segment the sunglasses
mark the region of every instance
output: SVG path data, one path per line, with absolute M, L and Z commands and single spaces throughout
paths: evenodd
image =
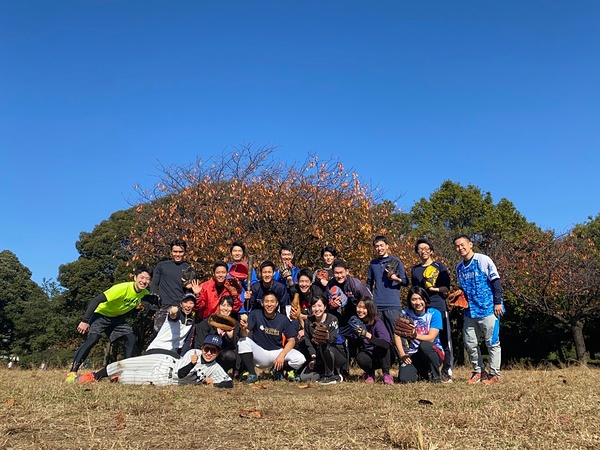
M 218 352 L 218 348 L 216 347 L 206 345 L 206 346 L 203 347 L 203 351 L 207 353 L 216 353 Z

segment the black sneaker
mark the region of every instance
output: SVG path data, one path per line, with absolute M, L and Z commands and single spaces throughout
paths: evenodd
M 320 384 L 327 385 L 334 384 L 338 383 L 340 379 L 338 375 L 332 375 L 328 376 L 325 376 L 320 378 L 318 382 Z

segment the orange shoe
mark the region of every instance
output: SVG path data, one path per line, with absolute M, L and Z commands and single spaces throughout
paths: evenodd
M 472 384 L 478 383 L 482 381 L 482 380 L 486 378 L 486 376 L 485 372 L 473 372 L 471 376 L 467 381 L 467 383 Z
M 78 383 L 82 383 L 95 382 L 96 380 L 93 373 L 91 372 L 84 374 L 77 377 L 75 381 Z
M 497 375 L 493 375 L 489 374 L 487 378 L 482 381 L 484 384 L 488 385 L 495 384 L 500 382 L 499 376 Z

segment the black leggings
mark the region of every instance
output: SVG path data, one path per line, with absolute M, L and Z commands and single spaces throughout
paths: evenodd
M 375 369 L 381 368 L 384 374 L 389 374 L 390 368 L 390 349 L 376 346 L 372 351 L 361 350 L 356 357 L 356 361 L 360 368 L 367 374 L 372 375 Z
M 71 372 L 77 372 L 82 363 L 87 357 L 94 346 L 99 342 L 101 335 L 99 334 L 89 334 L 86 340 L 78 349 L 75 354 L 71 368 Z M 132 332 L 121 337 L 126 338 L 124 358 L 128 358 L 133 356 L 135 348 L 136 338 Z
M 334 374 L 334 370 L 340 370 L 346 363 L 346 356 L 340 350 L 337 346 L 329 345 L 319 345 L 317 349 L 319 356 L 323 362 L 324 367 L 325 371 L 324 376 L 330 376 Z

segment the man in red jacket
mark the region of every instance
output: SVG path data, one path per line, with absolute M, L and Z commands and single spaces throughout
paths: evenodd
M 197 282 L 192 282 L 192 287 L 193 291 L 196 296 L 196 306 L 200 319 L 205 319 L 214 313 L 219 312 L 219 304 L 221 299 L 226 296 L 231 296 L 234 300 L 233 312 L 236 313 L 241 309 L 242 305 L 240 298 L 240 289 L 239 282 L 235 285 L 237 279 L 233 278 L 227 278 L 228 270 L 227 264 L 223 262 L 218 262 L 213 265 L 213 277 L 209 280 L 201 284 Z

